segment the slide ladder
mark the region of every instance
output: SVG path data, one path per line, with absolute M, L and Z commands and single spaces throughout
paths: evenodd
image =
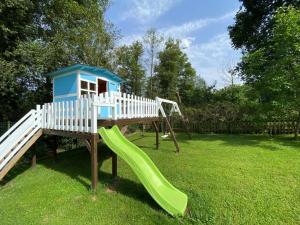
M 39 107 L 36 108 L 38 109 L 30 111 L 16 123 L 6 132 L 0 137 L 0 181 L 8 172 L 24 154 L 37 139 L 42 135 L 41 124 L 41 111 Z
M 98 130 L 99 133 L 107 146 L 127 163 L 135 173 L 153 199 L 165 210 L 172 215 L 176 216 L 179 215 L 181 216 L 184 215 L 187 205 L 188 200 L 187 195 L 176 188 L 164 177 L 153 162 L 148 156 L 147 154 L 134 144 L 124 137 L 118 127 L 114 125 L 114 127 L 110 129 L 106 129 L 103 127 Z

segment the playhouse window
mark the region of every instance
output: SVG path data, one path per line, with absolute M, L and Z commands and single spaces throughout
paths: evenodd
M 92 83 L 89 83 L 89 90 L 92 91 L 96 91 L 96 84 Z
M 81 89 L 89 90 L 88 89 L 88 82 L 86 81 L 81 81 Z
M 96 94 L 96 84 L 88 81 L 82 80 L 80 82 L 80 91 L 81 95 L 91 95 Z

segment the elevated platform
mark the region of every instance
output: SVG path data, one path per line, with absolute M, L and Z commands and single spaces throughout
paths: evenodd
M 97 157 L 98 147 L 97 145 L 100 140 L 98 133 L 98 129 L 102 127 L 111 127 L 115 125 L 121 127 L 133 124 L 152 124 L 156 132 L 156 148 L 159 148 L 159 125 L 160 115 L 165 118 L 170 130 L 171 136 L 176 147 L 176 152 L 180 151 L 175 136 L 162 105 L 164 103 L 172 105 L 171 113 L 177 112 L 182 115 L 176 102 L 159 98 L 158 97 L 154 100 L 118 92 L 111 92 L 98 95 L 84 96 L 73 101 L 47 103 L 41 106 L 38 105 L 35 109 L 29 112 L 8 130 L 5 134 L 0 137 L 0 181 L 25 153 L 37 140 L 43 134 L 82 139 L 86 144 L 91 156 L 92 189 L 96 188 L 98 177 L 98 164 Z M 113 154 L 112 161 L 112 175 L 117 176 L 117 158 Z M 108 110 L 103 119 L 102 109 Z

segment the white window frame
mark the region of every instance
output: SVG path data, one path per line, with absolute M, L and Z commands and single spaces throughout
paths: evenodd
M 87 92 L 87 95 L 91 95 L 93 94 L 97 95 L 97 82 L 96 82 L 89 80 L 80 78 L 79 81 L 79 96 L 84 96 L 80 93 L 83 91 Z M 81 81 L 87 82 L 88 89 L 81 88 Z M 95 91 L 91 91 L 90 88 L 90 83 L 96 84 L 95 85 Z

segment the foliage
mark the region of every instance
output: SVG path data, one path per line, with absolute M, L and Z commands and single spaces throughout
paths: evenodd
M 196 73 L 192 66 L 189 62 L 186 54 L 181 51 L 180 46 L 180 42 L 177 40 L 170 39 L 165 42 L 165 47 L 159 54 L 159 64 L 155 67 L 156 77 L 157 78 L 160 92 L 160 95 L 165 98 L 172 99 L 176 99 L 176 91 L 178 91 L 182 97 L 182 101 L 187 103 L 192 95 L 194 88 L 194 84 L 196 76 Z
M 278 116 L 293 120 L 300 120 L 300 35 L 300 10 L 290 7 L 288 8 L 280 8 L 274 17 L 274 27 L 272 31 L 271 37 L 263 47 L 251 52 L 244 56 L 240 65 L 242 72 L 242 77 L 246 83 L 252 86 L 259 94 L 261 103 L 272 117 Z
M 276 12 L 276 10 L 282 6 L 291 6 L 300 7 L 300 3 L 299 0 L 259 0 L 255 1 L 243 0 L 239 0 L 242 2 L 242 6 L 239 11 L 236 15 L 235 20 L 235 24 L 229 27 L 229 32 L 233 45 L 237 48 L 239 48 L 245 51 L 250 51 L 255 50 L 264 46 L 265 42 L 268 41 L 271 36 L 272 30 L 274 25 L 274 21 L 273 17 Z
M 145 71 L 141 63 L 141 60 L 143 52 L 143 47 L 141 42 L 137 41 L 128 46 L 125 45 L 118 48 L 116 52 L 116 56 L 117 72 L 121 77 L 125 79 L 126 83 L 123 84 L 124 91 L 128 93 L 139 95 L 141 95 L 142 94 L 145 77 Z
M 32 36 L 34 32 L 32 24 L 32 19 L 36 10 L 36 6 L 34 1 L 26 0 L 21 1 L 17 0 L 5 0 L 0 2 L 0 46 L 0 57 L 6 59 L 11 58 L 9 53 L 13 51 L 16 47 L 19 41 L 27 40 L 28 36 Z
M 103 14 L 108 4 L 108 0 L 85 0 L 81 1 L 69 0 L 62 0 L 47 1 L 41 0 L 33 2 L 28 0 L 22 1 L 6 0 L 0 3 L 0 38 L 1 42 L 0 51 L 1 72 L 0 77 L 3 87 L 10 87 L 9 91 L 4 88 L 1 98 L 1 102 L 4 107 L 0 109 L 0 120 L 8 119 L 14 121 L 26 111 L 34 106 L 51 100 L 51 84 L 49 79 L 44 75 L 60 67 L 76 63 L 92 64 L 90 65 L 110 67 L 112 51 L 117 34 L 111 25 L 104 20 Z M 7 109 L 16 107 L 11 114 L 7 114 Z M 15 96 L 15 98 L 11 97 L 6 98 L 5 96 Z

